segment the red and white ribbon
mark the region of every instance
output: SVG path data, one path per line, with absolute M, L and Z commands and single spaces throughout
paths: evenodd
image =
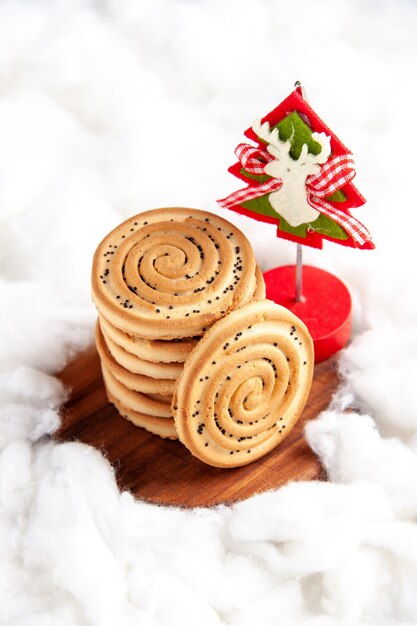
M 335 207 L 325 199 L 331 195 L 353 179 L 356 173 L 352 156 L 348 154 L 332 157 L 322 166 L 319 173 L 306 179 L 306 189 L 307 201 L 313 208 L 329 217 L 343 228 L 358 246 L 362 246 L 371 239 L 370 233 L 362 223 L 352 216 Z M 217 201 L 221 207 L 229 209 L 246 201 L 277 191 L 283 184 L 283 180 L 279 178 L 272 178 L 256 185 L 250 185 L 243 189 L 234 192 L 225 198 Z M 275 159 L 266 151 L 261 148 L 242 143 L 237 146 L 235 153 L 243 167 L 248 173 L 256 175 L 265 175 L 264 169 L 266 164 Z

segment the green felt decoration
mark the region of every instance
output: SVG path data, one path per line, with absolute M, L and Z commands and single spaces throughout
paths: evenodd
M 348 236 L 345 230 L 330 218 L 322 214 L 313 222 L 293 227 L 280 215 L 275 211 L 269 201 L 269 194 L 242 203 L 243 207 L 250 211 L 272 217 L 279 218 L 279 230 L 304 239 L 309 229 L 313 230 L 321 235 L 340 240 L 346 240 Z M 321 150 L 321 145 L 312 138 L 312 130 L 295 110 L 271 128 L 278 128 L 280 139 L 285 142 L 291 138 L 291 147 L 289 154 L 295 161 L 299 158 L 303 145 L 307 144 L 310 153 L 319 154 Z M 264 182 L 272 177 L 266 175 L 257 175 L 251 174 L 242 168 L 241 173 L 246 178 Z M 326 199 L 332 202 L 342 202 L 346 200 L 346 195 L 339 189 Z
M 268 199 L 268 194 L 242 203 L 243 207 L 250 211 L 272 217 L 279 218 L 280 221 L 279 228 L 283 231 L 298 237 L 305 238 L 309 228 L 322 235 L 332 238 L 342 240 L 346 240 L 348 236 L 344 229 L 335 222 L 322 213 L 316 220 L 310 223 L 303 224 L 297 227 L 290 226 L 286 220 L 274 210 Z
M 326 199 L 330 201 L 331 202 L 344 202 L 346 199 L 346 197 L 344 193 L 339 189 L 329 196 Z
M 321 151 L 321 145 L 312 138 L 312 130 L 300 116 L 296 111 L 294 111 L 288 115 L 271 128 L 278 128 L 281 141 L 288 141 L 291 137 L 291 148 L 289 152 L 290 156 L 296 161 L 300 156 L 303 144 L 307 144 L 309 152 L 318 155 Z
M 255 180 L 261 183 L 266 182 L 266 181 L 271 179 L 271 176 L 265 174 L 263 175 L 253 174 L 248 172 L 243 167 L 240 172 L 245 178 L 247 178 Z
M 309 224 L 305 224 L 295 228 L 292 227 L 280 216 L 280 230 L 303 237 L 306 237 L 308 228 L 309 229 L 321 235 L 340 240 L 346 240 L 348 236 L 344 229 L 330 218 L 321 213 L 317 219 Z M 296 231 L 303 229 L 304 231 L 302 235 L 298 235 Z

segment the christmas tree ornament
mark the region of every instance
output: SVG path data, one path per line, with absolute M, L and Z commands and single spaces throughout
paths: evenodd
M 257 145 L 240 143 L 235 150 L 238 161 L 228 169 L 236 177 L 246 182 L 247 186 L 218 201 L 220 206 L 277 226 L 277 236 L 297 243 L 297 265 L 274 268 L 264 274 L 267 297 L 293 311 L 307 326 L 314 340 L 316 362 L 326 359 L 345 345 L 349 338 L 351 327 L 351 298 L 346 286 L 334 276 L 320 269 L 302 265 L 302 245 L 321 248 L 324 240 L 359 249 L 374 249 L 374 244 L 366 227 L 351 214 L 350 210 L 361 206 L 366 202 L 352 182 L 356 173 L 352 154 L 311 108 L 299 81 L 296 82 L 294 91 L 272 111 L 254 123 L 244 134 Z

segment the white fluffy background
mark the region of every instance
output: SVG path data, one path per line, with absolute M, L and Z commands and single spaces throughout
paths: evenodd
M 187 0 L 0 1 L 0 626 L 129 626 L 133 625 L 330 626 L 417 624 L 417 304 L 415 285 L 416 180 L 417 4 L 411 2 Z M 155 507 L 118 492 L 110 466 L 98 451 L 78 443 L 57 444 L 47 437 L 58 426 L 58 408 L 66 392 L 52 375 L 91 341 L 94 313 L 88 292 L 91 253 L 103 235 L 126 216 L 148 208 L 175 204 L 216 210 L 215 201 L 237 187 L 226 170 L 244 128 L 288 94 L 295 79 L 303 79 L 314 107 L 355 153 L 358 169 L 357 183 L 369 202 L 357 212 L 373 233 L 378 247 L 375 252 L 358 252 L 328 243 L 323 252 L 307 251 L 305 259 L 341 275 L 354 295 L 355 339 L 339 360 L 345 381 L 331 409 L 307 427 L 307 439 L 328 470 L 331 484 L 294 484 L 228 508 L 189 511 Z M 291 260 L 294 247 L 275 237 L 274 228 L 230 215 L 251 237 L 263 269 Z

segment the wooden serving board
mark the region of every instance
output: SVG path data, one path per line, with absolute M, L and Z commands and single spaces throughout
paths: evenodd
M 62 425 L 56 436 L 61 440 L 77 440 L 91 445 L 99 449 L 113 465 L 120 488 L 130 490 L 135 496 L 158 504 L 192 506 L 206 506 L 244 499 L 254 494 L 279 487 L 290 481 L 321 479 L 326 478 L 317 458 L 308 446 L 303 436 L 304 421 L 315 417 L 327 407 L 338 385 L 338 380 L 334 358 L 316 365 L 313 384 L 308 401 L 302 416 L 285 440 L 274 450 L 264 457 L 246 466 L 232 469 L 220 469 L 208 466 L 192 456 L 188 450 L 178 441 L 164 440 L 126 421 L 107 400 L 102 380 L 99 359 L 95 347 L 91 347 L 71 362 L 59 377 L 71 390 L 70 398 L 62 410 Z

